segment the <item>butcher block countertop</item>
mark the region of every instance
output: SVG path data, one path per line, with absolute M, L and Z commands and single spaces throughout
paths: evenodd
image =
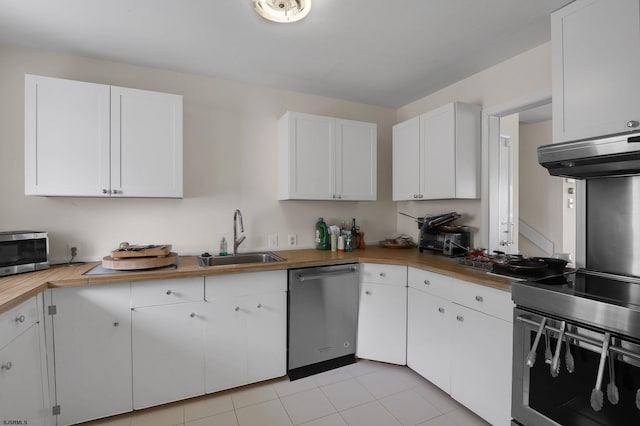
M 241 272 L 276 270 L 356 262 L 406 265 L 446 275 L 510 292 L 511 285 L 508 279 L 488 275 L 485 271 L 478 270 L 458 264 L 456 259 L 428 253 L 421 253 L 416 249 L 390 249 L 377 246 L 373 246 L 363 250 L 357 250 L 349 253 L 341 252 L 320 251 L 311 249 L 302 250 L 274 251 L 274 253 L 287 260 L 280 262 L 257 264 L 243 264 L 202 268 L 197 265 L 197 258 L 193 256 L 180 256 L 177 269 L 167 270 L 136 271 L 102 275 L 83 275 L 101 262 L 70 265 L 56 265 L 46 270 L 4 277 L 0 277 L 0 313 L 7 310 L 48 288 L 101 284 L 128 281 L 132 282 L 139 281 L 194 276 L 202 276 Z

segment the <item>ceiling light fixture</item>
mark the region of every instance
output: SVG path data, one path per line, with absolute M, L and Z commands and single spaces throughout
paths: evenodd
M 305 17 L 309 12 L 311 5 L 311 0 L 253 0 L 254 7 L 258 14 L 268 20 L 280 23 L 287 23 L 299 21 Z

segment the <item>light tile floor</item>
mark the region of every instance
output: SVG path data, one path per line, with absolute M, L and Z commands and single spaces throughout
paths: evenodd
M 406 367 L 364 360 L 360 360 L 354 364 L 291 382 L 286 377 L 227 391 L 83 424 L 87 426 L 279 426 L 295 425 L 316 426 L 383 426 L 406 425 L 435 426 L 484 426 L 488 424 L 451 398 L 447 394 Z

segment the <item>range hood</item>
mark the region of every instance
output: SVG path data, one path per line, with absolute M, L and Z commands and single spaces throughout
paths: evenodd
M 549 171 L 549 175 L 581 179 L 618 176 L 635 175 L 640 174 L 640 133 L 634 133 L 600 139 L 562 143 L 540 146 L 538 150 L 538 162 Z

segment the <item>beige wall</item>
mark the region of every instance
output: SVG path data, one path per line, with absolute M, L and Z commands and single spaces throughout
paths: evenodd
M 556 251 L 562 251 L 563 235 L 562 200 L 562 179 L 550 176 L 545 168 L 539 166 L 537 159 L 537 150 L 539 146 L 552 143 L 552 124 L 551 120 L 530 124 L 520 123 L 520 155 L 519 159 L 520 179 L 520 219 L 553 243 Z M 520 235 L 520 252 L 526 256 L 545 256 L 549 255 Z
M 175 251 L 183 254 L 217 250 L 220 238 L 224 235 L 231 241 L 233 212 L 237 208 L 242 210 L 247 238 L 241 250 L 266 248 L 268 234 L 278 234 L 280 248 L 286 248 L 287 234 L 297 234 L 299 247 L 312 247 L 315 222 L 320 215 L 330 223 L 357 218 L 369 242 L 379 240 L 395 230 L 396 207 L 391 200 L 391 127 L 396 121 L 396 110 L 291 92 L 274 90 L 214 78 L 0 45 L 0 191 L 0 230 L 33 229 L 50 231 L 51 259 L 67 259 L 67 244 L 79 244 L 81 259 L 96 259 L 105 255 L 122 241 L 141 244 L 172 243 Z M 45 197 L 24 197 L 24 77 L 26 73 L 180 94 L 184 96 L 184 200 Z M 277 201 L 277 120 L 287 109 L 378 123 L 378 202 L 325 202 Z
M 509 103 L 551 88 L 551 54 L 550 43 L 545 43 L 450 86 L 398 109 L 396 121 L 401 122 L 450 102 L 459 101 L 477 104 L 486 109 Z M 482 221 L 480 200 L 441 200 L 436 201 L 397 202 L 398 211 L 417 216 L 428 214 L 436 214 L 448 211 L 456 211 L 465 215 L 460 222 L 471 226 L 474 230 L 474 243 L 480 245 L 479 228 Z M 414 222 L 404 216 L 396 215 L 397 231 L 417 238 L 418 232 Z

